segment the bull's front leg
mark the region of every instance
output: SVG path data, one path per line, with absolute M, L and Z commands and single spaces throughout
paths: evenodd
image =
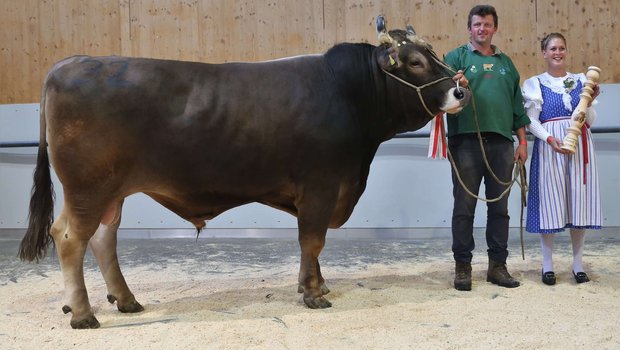
M 62 309 L 65 314 L 71 312 L 72 316 L 70 324 L 73 329 L 99 328 L 100 324 L 95 317 L 90 305 L 84 280 L 83 267 L 85 252 L 88 245 L 88 240 L 72 232 L 63 210 L 63 212 L 51 227 L 51 234 L 55 243 L 63 276 L 66 302 Z
M 90 241 L 90 245 L 106 284 L 108 291 L 108 301 L 112 303 L 116 302 L 118 311 L 125 313 L 133 313 L 145 310 L 135 299 L 126 282 L 120 268 L 117 255 L 117 232 L 120 224 L 122 203 L 112 205 L 105 214 L 95 234 Z
M 325 244 L 325 239 L 329 221 L 331 217 L 334 205 L 336 195 L 333 193 L 326 195 L 324 191 L 326 187 L 323 187 L 322 190 L 305 196 L 303 203 L 298 208 L 299 241 L 301 252 L 298 292 L 303 293 L 303 299 L 305 304 L 310 308 L 315 309 L 319 309 L 331 307 L 333 305 L 323 296 L 330 291 L 325 285 L 325 281 L 322 275 L 318 258 Z
M 303 293 L 303 299 L 305 304 L 310 308 L 315 309 L 319 309 L 331 307 L 333 305 L 323 296 L 329 292 L 329 289 L 325 286 L 325 282 L 320 270 L 320 266 L 318 258 L 324 246 L 325 242 L 326 228 L 322 233 L 318 232 L 311 234 L 304 235 L 300 226 L 300 234 L 299 241 L 301 249 L 301 257 L 299 277 L 299 283 L 298 292 Z

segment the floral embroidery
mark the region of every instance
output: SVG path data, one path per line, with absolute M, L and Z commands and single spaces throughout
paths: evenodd
M 574 79 L 573 78 L 569 76 L 563 82 L 564 88 L 566 93 L 568 94 L 576 87 L 576 83 Z

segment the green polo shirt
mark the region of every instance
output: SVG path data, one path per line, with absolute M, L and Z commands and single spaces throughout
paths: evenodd
M 463 70 L 465 75 L 469 82 L 469 87 L 473 93 L 473 99 L 462 111 L 455 115 L 449 115 L 447 119 L 448 123 L 448 137 L 460 134 L 475 133 L 476 129 L 474 118 L 474 107 L 477 114 L 478 123 L 481 132 L 493 132 L 498 133 L 513 141 L 512 132 L 530 123 L 529 119 L 524 109 L 520 85 L 520 76 L 511 59 L 494 46 L 494 54 L 486 57 L 476 50 L 468 43 L 449 52 L 445 57 L 445 62 L 457 70 Z

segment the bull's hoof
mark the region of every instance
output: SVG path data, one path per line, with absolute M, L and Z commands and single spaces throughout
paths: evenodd
M 144 310 L 143 306 L 139 303 L 134 300 L 130 302 L 125 304 L 117 304 L 117 308 L 120 312 L 125 313 L 135 313 L 140 312 Z
M 96 318 L 92 315 L 82 320 L 76 320 L 72 319 L 70 323 L 71 327 L 74 329 L 95 329 L 100 327 L 100 324 Z
M 303 301 L 304 299 L 304 302 L 309 308 L 314 309 L 323 309 L 328 308 L 332 306 L 332 305 L 333 304 L 323 297 L 313 298 L 315 297 L 308 297 L 304 296 Z
M 119 302 L 118 300 L 114 295 L 108 294 L 107 297 L 109 303 L 114 304 L 114 302 L 117 302 L 117 308 L 120 312 L 125 313 L 135 313 L 139 312 L 144 311 L 144 309 L 141 304 L 134 300 L 129 301 L 131 302 L 124 303 L 124 304 Z

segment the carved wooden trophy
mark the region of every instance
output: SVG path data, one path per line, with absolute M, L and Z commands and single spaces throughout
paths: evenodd
M 573 154 L 576 152 L 579 137 L 581 134 L 583 125 L 586 119 L 586 112 L 589 104 L 592 100 L 592 96 L 594 92 L 593 86 L 599 82 L 601 69 L 595 66 L 589 66 L 586 75 L 587 80 L 584 85 L 580 94 L 580 100 L 574 112 L 571 125 L 567 130 L 567 134 L 563 140 L 561 148 Z

